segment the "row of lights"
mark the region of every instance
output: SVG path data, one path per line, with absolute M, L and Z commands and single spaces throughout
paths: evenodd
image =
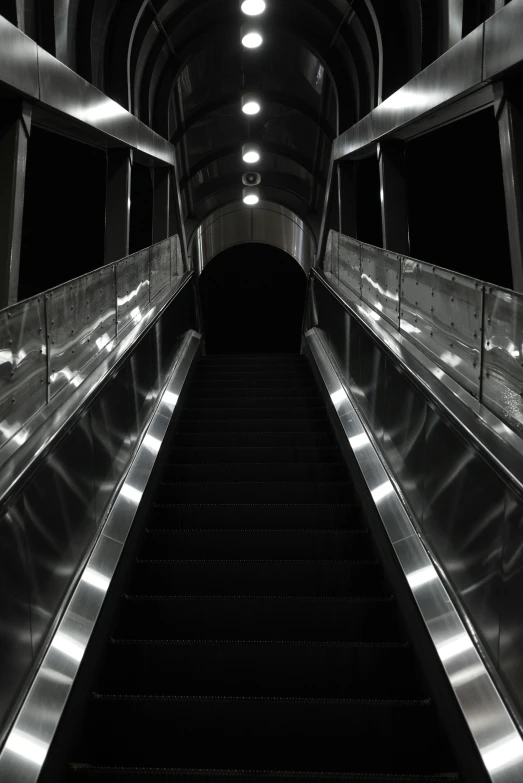
M 243 200 L 246 205 L 252 206 L 258 203 L 260 199 L 260 192 L 257 186 L 261 179 L 257 173 L 250 173 L 243 176 L 243 181 L 246 186 L 243 191 Z M 243 46 L 250 49 L 258 48 L 264 42 L 260 31 L 255 24 L 250 23 L 242 26 L 241 34 Z M 258 96 L 253 93 L 245 93 L 242 97 L 241 106 L 244 113 L 249 116 L 258 114 L 261 109 L 261 104 Z M 242 156 L 244 162 L 250 164 L 259 162 L 261 155 L 261 149 L 258 144 L 250 142 L 243 145 Z M 241 7 L 243 13 L 249 16 L 258 16 L 265 11 L 266 5 L 264 0 L 244 0 Z

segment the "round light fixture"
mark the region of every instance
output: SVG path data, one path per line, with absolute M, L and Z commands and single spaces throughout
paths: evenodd
M 243 201 L 247 206 L 252 206 L 258 203 L 260 199 L 260 193 L 259 188 L 255 187 L 246 187 L 243 191 Z
M 247 24 L 242 26 L 241 33 L 242 42 L 243 46 L 250 49 L 254 49 L 260 47 L 264 39 L 258 29 L 251 24 Z
M 242 110 L 245 114 L 250 115 L 255 115 L 259 113 L 261 109 L 261 106 L 257 95 L 253 93 L 245 93 L 242 97 Z
M 261 156 L 261 150 L 259 145 L 252 143 L 245 143 L 242 148 L 242 158 L 244 162 L 249 164 L 256 163 L 260 160 Z
M 264 0 L 244 0 L 241 6 L 241 10 L 247 15 L 251 16 L 255 16 L 260 14 L 264 12 L 266 8 L 266 4 Z

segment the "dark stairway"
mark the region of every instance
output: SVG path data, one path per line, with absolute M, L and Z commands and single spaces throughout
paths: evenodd
M 453 760 L 381 570 L 318 391 L 305 359 L 297 356 L 203 357 L 194 375 L 167 468 L 127 593 L 124 597 L 104 665 L 84 721 L 82 737 L 69 770 L 70 781 L 155 782 L 232 779 L 255 781 L 282 779 L 342 780 L 357 783 L 439 783 L 458 780 Z

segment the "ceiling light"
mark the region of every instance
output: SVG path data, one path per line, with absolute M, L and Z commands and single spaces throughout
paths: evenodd
M 242 26 L 241 32 L 242 42 L 243 46 L 247 48 L 252 49 L 258 48 L 262 44 L 263 40 L 262 36 L 258 29 L 248 24 Z
M 245 114 L 249 115 L 253 115 L 258 114 L 261 109 L 261 107 L 258 96 L 252 93 L 247 93 L 242 96 L 242 110 Z
M 243 202 L 247 205 L 252 206 L 258 203 L 260 199 L 260 193 L 259 188 L 255 187 L 246 187 L 243 191 Z
M 258 144 L 250 143 L 245 143 L 242 148 L 242 155 L 243 161 L 250 164 L 252 163 L 256 163 L 260 160 L 261 156 L 261 150 Z
M 253 16 L 258 15 L 264 12 L 266 7 L 266 4 L 264 0 L 245 0 L 242 3 L 241 10 L 247 15 Z

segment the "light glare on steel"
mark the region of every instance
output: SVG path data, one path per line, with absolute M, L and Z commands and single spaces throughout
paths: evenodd
M 48 744 L 28 734 L 17 729 L 14 729 L 6 741 L 5 748 L 31 762 L 40 766 L 44 763 L 48 749 Z
M 244 0 L 241 7 L 242 12 L 250 16 L 254 16 L 259 15 L 264 12 L 266 8 L 266 4 L 264 0 Z
M 260 155 L 255 151 L 250 151 L 244 154 L 243 158 L 244 162 L 249 163 L 257 163 L 260 159 Z
M 243 200 L 246 205 L 254 205 L 258 203 L 259 202 L 259 198 L 258 196 L 254 194 L 250 194 L 250 195 L 245 196 Z
M 121 489 L 121 494 L 126 498 L 132 501 L 137 505 L 139 504 L 143 493 L 139 490 L 124 482 Z

